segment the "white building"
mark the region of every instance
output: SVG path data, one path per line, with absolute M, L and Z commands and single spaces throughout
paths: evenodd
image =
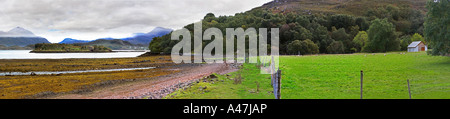
M 425 51 L 429 50 L 427 49 L 427 45 L 425 45 L 422 41 L 415 41 L 411 43 L 408 47 L 408 52 L 414 52 Z

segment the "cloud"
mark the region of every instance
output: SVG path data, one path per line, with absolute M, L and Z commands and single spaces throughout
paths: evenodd
M 51 42 L 57 42 L 61 41 L 65 38 L 72 38 L 89 40 L 97 38 L 108 37 L 116 37 L 118 38 L 130 36 L 134 33 L 147 32 L 158 26 L 167 28 L 178 29 L 190 23 L 198 21 L 204 17 L 207 13 L 212 12 L 217 16 L 222 15 L 233 15 L 237 13 L 246 11 L 270 1 L 271 0 L 0 0 L 0 31 L 7 31 L 18 26 L 20 26 L 31 31 L 37 35 L 47 38 Z

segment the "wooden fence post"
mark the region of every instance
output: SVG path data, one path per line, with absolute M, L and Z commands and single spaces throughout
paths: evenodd
M 409 98 L 410 99 L 412 99 L 411 96 L 410 86 L 409 79 L 407 79 L 408 86 Z
M 361 82 L 360 91 L 360 99 L 363 99 L 363 70 L 361 70 L 361 77 L 360 84 Z

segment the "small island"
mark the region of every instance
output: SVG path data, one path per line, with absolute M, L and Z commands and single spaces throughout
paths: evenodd
M 95 45 L 91 46 L 72 44 L 62 44 L 54 43 L 56 44 L 46 43 L 43 43 L 39 44 L 35 44 L 35 49 L 29 53 L 100 53 L 113 52 L 111 49 L 100 45 Z

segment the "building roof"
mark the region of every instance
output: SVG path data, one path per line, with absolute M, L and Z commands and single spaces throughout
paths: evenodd
M 416 47 L 422 42 L 420 41 L 415 41 L 411 43 L 408 47 L 408 48 L 411 47 Z

